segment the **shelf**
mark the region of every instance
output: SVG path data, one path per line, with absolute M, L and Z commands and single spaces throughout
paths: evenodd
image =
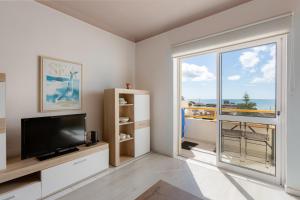
M 132 140 L 134 139 L 132 136 L 131 138 L 123 139 L 125 140 L 120 140 L 120 143 Z
M 9 192 L 14 190 L 19 189 L 25 186 L 35 183 L 40 183 L 40 177 L 39 172 L 38 172 L 12 180 L 0 184 L 0 194 L 8 193 Z
M 135 157 L 131 156 L 120 156 L 120 163 L 124 163 L 129 161 L 133 159 Z
M 120 127 L 121 125 L 125 125 L 132 124 L 135 122 L 122 122 L 124 123 L 119 122 Z
M 120 108 L 121 107 L 133 106 L 135 104 L 119 104 Z

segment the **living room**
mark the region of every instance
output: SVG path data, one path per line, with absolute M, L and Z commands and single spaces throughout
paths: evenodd
M 17 0 L 0 2 L 0 149 L 0 199 L 191 199 L 299 199 L 300 193 L 300 161 L 298 157 L 300 137 L 298 133 L 300 86 L 298 81 L 300 57 L 300 4 L 298 0 L 208 0 L 168 1 L 146 0 L 111 1 Z M 195 129 L 195 135 L 207 145 L 206 137 L 214 137 L 212 162 L 205 162 L 206 156 L 192 146 L 189 153 L 198 153 L 201 157 L 182 155 L 182 142 L 190 139 L 191 122 L 203 127 Z M 216 54 L 212 62 L 195 58 L 210 53 Z M 214 125 L 207 136 L 203 136 L 208 122 Z M 213 99 L 213 107 L 210 102 L 203 104 L 208 99 Z M 270 103 L 263 108 L 262 101 Z M 214 82 L 214 89 L 208 88 Z M 243 100 L 243 94 L 250 96 Z M 256 149 L 262 157 L 256 156 Z M 182 96 L 186 99 L 183 105 Z M 196 96 L 190 95 L 192 90 Z

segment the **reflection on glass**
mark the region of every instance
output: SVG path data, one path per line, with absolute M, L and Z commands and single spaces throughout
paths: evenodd
M 224 115 L 250 116 L 257 117 L 275 117 L 276 101 L 275 103 L 276 91 L 276 44 L 274 43 L 264 45 L 227 52 L 221 54 L 221 81 L 222 85 L 221 113 Z
M 269 124 L 263 124 L 243 122 L 229 121 L 221 121 L 221 161 L 246 168 L 255 170 L 269 174 L 275 175 L 275 162 L 276 156 L 275 152 L 276 136 L 276 126 Z

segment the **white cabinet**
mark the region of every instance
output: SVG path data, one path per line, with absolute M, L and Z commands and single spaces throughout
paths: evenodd
M 19 188 L 11 190 L 11 191 L 0 194 L 0 200 L 36 200 L 41 199 L 41 182 L 37 181 L 23 186 Z
M 137 129 L 135 131 L 135 157 L 137 157 L 147 153 L 150 152 L 150 127 L 145 127 L 147 128 L 143 128 Z
M 102 171 L 108 168 L 108 149 L 106 149 L 72 161 L 41 171 L 42 187 L 42 197 L 45 197 L 60 190 L 64 189 L 64 188 L 82 180 Z
M 134 97 L 134 114 L 135 122 L 143 121 L 151 119 L 150 118 L 150 95 L 146 94 L 135 94 Z
M 150 129 L 149 125 L 150 121 L 150 95 L 148 94 L 135 94 L 134 97 L 134 108 L 135 128 L 135 149 L 134 147 L 135 153 L 135 157 L 137 157 L 147 153 L 150 152 Z

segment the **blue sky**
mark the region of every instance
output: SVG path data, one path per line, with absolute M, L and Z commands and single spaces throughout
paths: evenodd
M 241 99 L 246 91 L 252 99 L 275 99 L 275 60 L 276 44 L 270 44 L 223 53 L 221 58 L 222 58 L 221 64 L 222 68 L 222 88 L 223 92 L 222 95 L 223 99 Z M 182 59 L 182 92 L 185 99 L 216 99 L 216 53 L 212 53 L 208 54 Z

